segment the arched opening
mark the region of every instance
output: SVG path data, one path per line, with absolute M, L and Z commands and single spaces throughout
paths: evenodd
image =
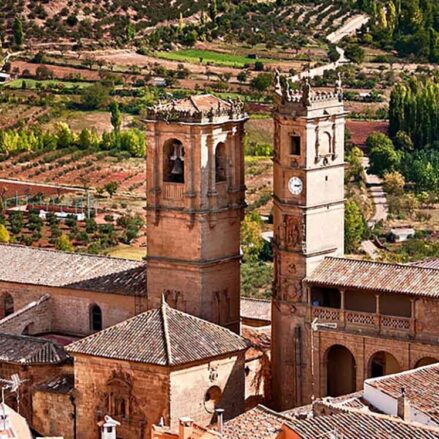
M 23 329 L 22 334 L 23 335 L 29 335 L 34 333 L 34 322 L 30 323 Z
M 4 296 L 3 301 L 4 313 L 4 317 L 5 317 L 14 313 L 14 301 L 12 296 L 8 293 L 7 292 Z
M 438 363 L 438 360 L 432 357 L 424 357 L 417 361 L 415 368 L 426 366 L 436 363 Z
M 182 142 L 177 139 L 171 139 L 166 142 L 164 146 L 163 153 L 163 181 L 173 183 L 184 183 L 185 176 L 184 163 L 184 159 L 185 153 L 184 148 Z
M 102 313 L 101 308 L 97 305 L 93 305 L 90 310 L 90 327 L 92 331 L 99 331 L 103 329 L 102 322 Z
M 356 388 L 356 366 L 354 356 L 346 347 L 339 345 L 333 345 L 327 352 L 327 395 L 335 397 L 355 392 Z
M 219 143 L 216 148 L 215 153 L 215 176 L 216 182 L 222 182 L 226 181 L 227 176 L 226 169 L 227 164 L 226 153 L 226 147 L 224 143 Z
M 369 378 L 375 378 L 387 375 L 401 372 L 401 368 L 398 362 L 395 357 L 391 354 L 387 352 L 383 351 L 379 351 L 374 354 L 370 359 L 369 364 Z
M 332 153 L 331 136 L 328 132 L 324 132 L 320 137 L 319 154 L 320 156 L 324 156 L 328 155 Z
M 211 386 L 207 391 L 205 395 L 205 399 L 204 404 L 207 412 L 213 414 L 222 396 L 222 392 L 220 388 L 217 386 Z

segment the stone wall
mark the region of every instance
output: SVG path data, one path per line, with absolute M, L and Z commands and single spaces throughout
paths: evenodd
M 169 385 L 170 379 L 168 370 L 162 367 L 75 354 L 75 390 L 77 394 L 77 437 L 83 439 L 99 439 L 99 433 L 97 424 L 107 413 L 122 424 L 118 428 L 118 437 L 125 439 L 132 439 L 139 438 L 150 439 L 151 425 L 159 423 L 161 416 L 167 425 L 169 421 Z M 115 404 L 111 402 L 112 409 L 108 410 L 108 401 L 107 396 L 110 392 L 117 398 L 125 397 L 126 416 L 122 416 L 110 411 L 115 410 Z
M 130 296 L 65 288 L 59 288 L 28 285 L 0 282 L 0 303 L 3 304 L 3 298 L 5 294 L 9 294 L 13 297 L 15 310 L 22 308 L 46 294 L 50 295 L 51 299 L 52 314 L 51 331 L 66 334 L 84 336 L 91 334 L 90 323 L 90 309 L 92 305 L 97 305 L 102 309 L 103 327 L 105 328 L 121 322 L 147 309 L 146 298 L 137 298 Z M 2 312 L 2 306 L 0 305 L 0 312 Z M 34 334 L 39 333 L 34 330 Z
M 20 335 L 23 334 L 31 335 L 51 332 L 53 315 L 52 301 L 48 295 L 44 295 L 36 301 L 32 301 L 21 309 L 17 309 L 14 313 L 0 320 L 0 332 Z
M 0 377 L 8 379 L 14 374 L 18 374 L 23 383 L 20 388 L 19 413 L 25 417 L 30 426 L 32 426 L 33 418 L 32 389 L 36 386 L 46 381 L 66 373 L 72 373 L 72 367 L 69 365 L 32 365 L 34 366 L 18 365 L 0 362 Z M 6 403 L 15 410 L 18 410 L 16 393 L 6 392 Z M 52 409 L 51 414 L 56 411 Z
M 244 371 L 244 353 L 225 358 L 211 361 L 188 368 L 171 372 L 171 430 L 177 430 L 179 418 L 186 416 L 192 419 L 201 426 L 206 426 L 215 420 L 214 411 L 215 407 L 224 409 L 224 419 L 230 419 L 242 413 L 244 409 L 245 376 Z M 216 402 L 211 399 L 207 402 L 206 393 L 213 388 L 220 388 L 219 398 Z
M 64 439 L 74 439 L 73 431 L 74 427 L 72 416 L 74 411 L 72 403 L 70 399 L 70 393 L 60 393 L 38 390 L 34 390 L 32 397 L 33 417 L 32 426 L 39 434 L 50 437 L 60 436 Z

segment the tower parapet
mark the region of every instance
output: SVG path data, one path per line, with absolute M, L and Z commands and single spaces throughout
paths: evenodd
M 281 76 L 278 71 L 276 75 L 275 94 L 275 111 L 282 113 L 287 113 L 291 115 L 299 116 L 307 114 L 314 117 L 319 115 L 319 113 L 326 114 L 333 108 L 343 112 L 343 91 L 341 78 L 339 74 L 333 91 L 316 90 L 312 88 L 308 78 L 303 79 L 300 90 L 291 90 L 288 80 L 285 76 Z M 325 113 L 322 113 L 324 109 Z
M 234 101 L 230 99 L 226 101 L 217 98 L 211 95 L 204 95 L 202 96 L 195 96 L 180 100 L 173 100 L 169 102 L 162 102 L 155 106 L 147 109 L 146 118 L 149 120 L 197 124 L 214 123 L 224 123 L 228 121 L 233 121 L 246 120 L 248 117 L 244 110 L 243 103 L 239 100 Z

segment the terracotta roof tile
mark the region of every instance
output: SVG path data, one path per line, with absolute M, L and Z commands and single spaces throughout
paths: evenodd
M 362 438 L 375 439 L 435 439 L 439 438 L 439 428 L 429 427 L 423 426 L 419 424 L 413 424 L 407 423 L 399 419 L 377 414 L 363 413 L 351 409 L 350 411 L 342 412 L 336 414 L 316 416 L 308 419 L 300 420 L 293 420 L 286 423 L 287 427 L 297 434 L 299 439 L 333 438 L 354 439 Z
M 439 362 L 435 364 L 396 374 L 386 376 L 365 381 L 365 386 L 369 385 L 380 391 L 389 395 L 394 398 L 398 398 L 401 394 L 401 389 L 404 388 L 406 398 L 410 405 L 423 412 L 439 424 Z
M 0 281 L 86 290 L 118 294 L 135 295 L 146 295 L 146 267 L 145 262 L 90 255 L 71 253 L 13 245 L 0 245 Z
M 367 290 L 405 294 L 417 296 L 432 297 L 436 298 L 439 297 L 439 271 L 437 270 L 407 265 L 382 263 L 358 260 L 340 258 L 328 257 L 304 280 L 309 283 L 325 286 L 344 288 L 357 288 Z
M 73 343 L 66 348 L 68 352 L 153 364 L 168 366 L 178 365 L 200 360 L 219 356 L 247 349 L 248 343 L 241 337 L 227 329 L 176 310 L 163 303 L 161 307 L 138 315 L 130 319 Z
M 70 357 L 62 347 L 51 341 L 39 339 L 40 338 L 26 336 L 0 333 L 0 361 L 3 362 L 18 364 L 58 364 L 63 362 Z
M 271 300 L 266 300 L 250 298 L 241 298 L 241 317 L 247 319 L 269 321 L 271 321 Z
M 434 269 L 439 270 L 439 258 L 435 258 L 433 259 L 428 259 L 421 261 L 416 262 L 411 264 L 412 266 L 416 266 L 418 267 Z
M 260 405 L 248 411 L 237 417 L 225 423 L 223 439 L 275 439 L 280 431 L 282 426 L 289 418 L 281 414 L 275 412 L 261 405 Z

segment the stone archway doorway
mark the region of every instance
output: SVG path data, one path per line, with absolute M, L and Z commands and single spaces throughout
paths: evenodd
M 370 359 L 368 368 L 369 372 L 369 378 L 375 378 L 387 375 L 401 372 L 401 368 L 398 362 L 395 357 L 391 354 L 387 352 L 383 351 L 376 352 Z
M 327 395 L 335 397 L 355 392 L 356 388 L 356 364 L 353 354 L 345 347 L 341 345 L 334 345 L 328 349 L 326 356 L 327 356 Z

